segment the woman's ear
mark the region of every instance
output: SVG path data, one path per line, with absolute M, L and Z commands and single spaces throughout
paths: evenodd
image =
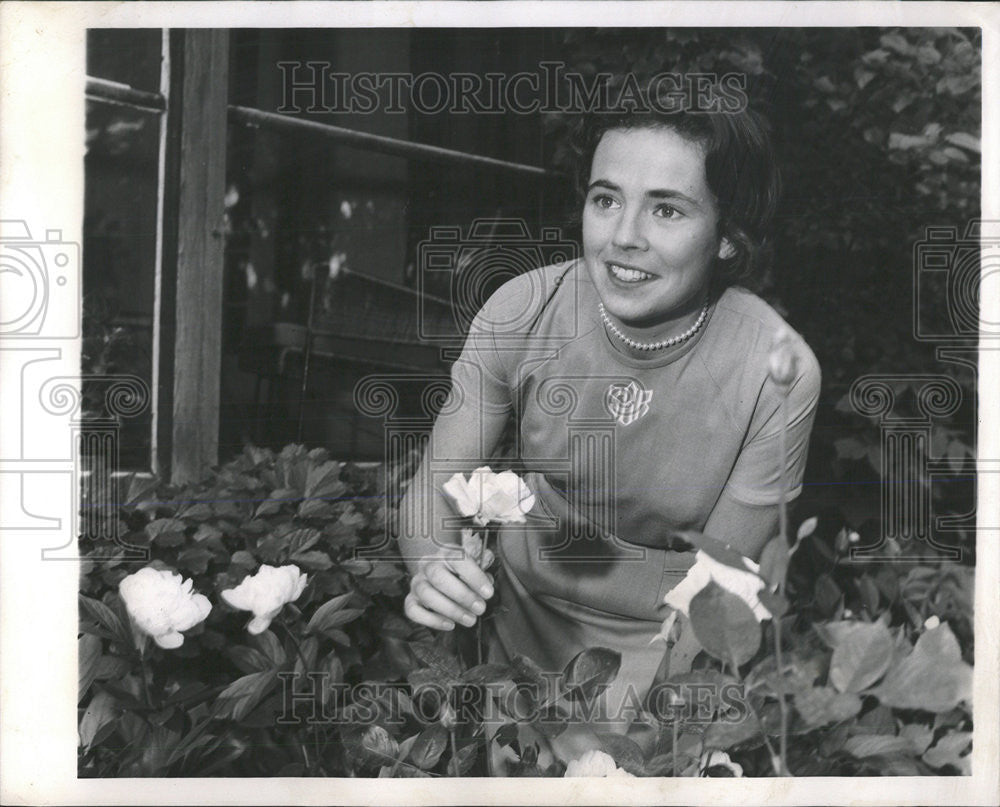
M 736 256 L 737 252 L 731 241 L 728 238 L 722 237 L 718 253 L 718 257 L 723 260 L 727 260 Z

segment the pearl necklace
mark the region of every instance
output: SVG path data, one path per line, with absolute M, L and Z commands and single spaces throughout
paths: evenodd
M 630 338 L 619 330 L 609 318 L 602 302 L 598 305 L 600 314 L 605 325 L 614 335 L 628 346 L 636 350 L 645 351 L 652 351 L 674 346 L 683 343 L 695 335 L 703 325 L 708 313 L 709 306 L 707 301 L 696 322 L 685 332 L 666 340 L 650 343 L 639 342 Z

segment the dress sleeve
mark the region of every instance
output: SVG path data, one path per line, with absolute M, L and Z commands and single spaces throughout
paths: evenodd
M 492 324 L 495 320 L 498 291 L 474 317 L 461 354 L 452 366 L 451 375 L 453 399 L 445 409 L 472 407 L 491 413 L 505 413 L 513 408 L 507 367 L 497 346 L 496 336 Z
M 743 504 L 756 506 L 777 504 L 781 498 L 780 457 L 781 434 L 784 427 L 782 405 L 783 392 L 769 377 L 765 380 L 745 441 L 722 494 Z M 819 398 L 821 377 L 819 365 L 809 347 L 800 339 L 796 349 L 799 373 L 787 392 L 786 479 L 789 500 L 800 495 L 808 447 Z

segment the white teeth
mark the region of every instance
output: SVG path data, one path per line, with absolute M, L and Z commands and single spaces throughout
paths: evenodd
M 608 265 L 612 274 L 617 278 L 626 282 L 637 282 L 643 280 L 649 279 L 652 275 L 633 269 L 622 267 L 616 264 L 610 263 Z

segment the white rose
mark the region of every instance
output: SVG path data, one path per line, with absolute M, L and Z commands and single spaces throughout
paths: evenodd
M 702 756 L 699 763 L 699 772 L 703 777 L 709 768 L 716 767 L 723 767 L 728 769 L 733 777 L 743 777 L 743 769 L 741 765 L 731 761 L 728 753 L 718 750 L 711 750 L 705 752 Z
M 158 646 L 168 649 L 180 647 L 185 639 L 180 631 L 188 630 L 203 621 L 211 611 L 211 604 L 205 595 L 192 592 L 192 579 L 184 580 L 181 575 L 171 571 L 146 567 L 124 578 L 119 585 L 119 593 L 134 624 L 145 634 L 152 636 Z
M 757 564 L 745 557 L 743 561 L 748 571 L 742 571 L 717 561 L 700 549 L 696 556 L 696 561 L 683 580 L 664 597 L 664 603 L 687 615 L 690 603 L 694 596 L 713 581 L 727 591 L 739 597 L 750 607 L 758 621 L 770 618 L 771 614 L 759 600 L 758 595 L 765 585 L 762 579 L 755 574 L 760 569 Z
M 590 750 L 583 754 L 579 759 L 570 761 L 563 777 L 634 777 L 632 774 L 617 766 L 614 759 L 608 754 L 599 750 Z
M 247 577 L 235 588 L 222 591 L 221 595 L 224 601 L 234 608 L 253 612 L 254 616 L 247 626 L 247 630 L 252 634 L 259 634 L 266 630 L 270 623 L 287 603 L 294 602 L 302 594 L 307 582 L 307 577 L 294 564 L 278 567 L 262 565 L 256 574 Z
M 456 473 L 442 488 L 450 496 L 460 514 L 472 518 L 480 527 L 492 522 L 507 523 L 512 522 L 523 523 L 526 515 L 534 505 L 535 497 L 524 481 L 511 471 L 506 471 L 496 474 L 487 465 L 474 470 L 467 481 L 461 473 Z

